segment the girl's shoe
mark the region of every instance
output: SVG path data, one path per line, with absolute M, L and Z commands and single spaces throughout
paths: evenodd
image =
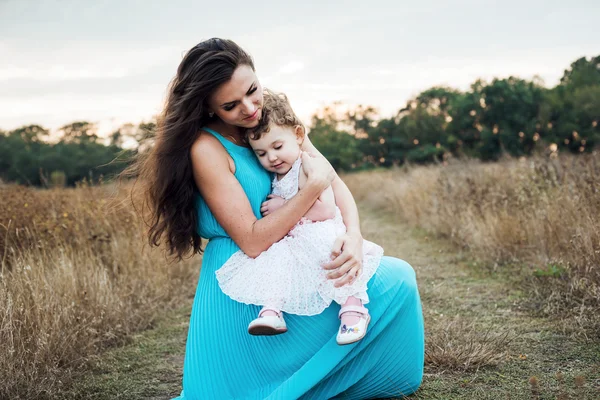
M 263 307 L 258 316 L 258 317 L 249 324 L 248 329 L 249 334 L 254 335 L 278 335 L 287 332 L 287 327 L 282 315 L 281 311 L 273 308 Z M 265 316 L 261 315 L 266 311 L 272 311 L 278 314 L 274 316 Z
M 349 312 L 356 312 L 362 314 L 358 323 L 351 326 L 341 324 L 336 338 L 338 345 L 345 345 L 354 343 L 360 340 L 365 336 L 370 320 L 370 316 L 367 309 L 361 306 L 345 306 L 340 309 L 338 316 L 341 320 L 342 314 Z

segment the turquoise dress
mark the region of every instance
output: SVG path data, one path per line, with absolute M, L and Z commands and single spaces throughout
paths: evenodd
M 261 307 L 245 305 L 232 300 L 220 290 L 215 273 L 239 248 L 218 223 L 202 198 L 198 195 L 199 234 L 209 240 L 203 256 L 201 272 L 193 305 L 187 340 L 183 374 L 183 390 L 179 400 L 238 399 L 363 399 L 401 397 L 417 390 L 422 380 L 424 355 L 424 330 L 421 306 L 414 271 L 408 263 L 392 257 L 384 257 L 375 275 L 369 282 L 369 308 L 371 320 L 367 335 L 356 344 L 341 346 L 336 343 L 339 305 L 334 303 L 321 314 L 309 317 L 286 314 L 287 333 L 276 336 L 252 336 L 247 333 L 247 324 L 256 317 Z M 234 161 L 236 170 L 235 175 L 246 193 L 256 217 L 260 218 L 260 205 L 271 191 L 271 176 L 262 167 L 250 149 L 236 145 L 211 130 L 205 129 L 221 142 Z

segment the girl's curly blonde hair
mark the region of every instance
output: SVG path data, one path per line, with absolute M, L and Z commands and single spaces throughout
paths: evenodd
M 287 127 L 294 129 L 298 126 L 302 126 L 302 134 L 305 134 L 305 128 L 301 121 L 293 111 L 286 95 L 282 93 L 277 93 L 265 88 L 264 93 L 264 97 L 262 115 L 258 125 L 247 132 L 247 139 L 254 140 L 260 139 L 262 135 L 269 132 L 272 125 Z

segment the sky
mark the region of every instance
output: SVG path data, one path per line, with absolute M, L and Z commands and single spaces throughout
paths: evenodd
M 486 80 L 514 76 L 530 79 L 537 75 L 550 87 L 557 84 L 564 70 L 578 57 L 600 55 L 600 2 L 579 0 L 428 1 L 326 0 L 278 1 L 132 0 L 0 0 L 0 129 L 9 130 L 27 124 L 39 124 L 52 130 L 79 119 L 97 123 L 101 133 L 108 133 L 125 122 L 138 123 L 160 113 L 167 87 L 186 51 L 201 41 L 213 37 L 229 38 L 237 42 L 253 56 L 258 77 L 264 86 L 287 94 L 297 114 L 309 124 L 312 113 L 338 100 L 351 106 L 360 104 L 376 106 L 382 116 L 391 116 L 422 90 L 440 85 L 466 90 L 478 78 Z

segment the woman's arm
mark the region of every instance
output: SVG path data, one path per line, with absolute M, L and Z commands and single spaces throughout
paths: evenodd
M 335 282 L 336 287 L 342 286 L 353 281 L 362 266 L 362 245 L 363 240 L 360 228 L 360 221 L 357 206 L 352 194 L 346 185 L 336 173 L 334 180 L 331 185 L 335 196 L 335 201 L 340 210 L 347 229 L 347 233 L 339 237 L 336 241 L 332 250 L 332 261 L 324 266 L 325 269 L 334 270 L 327 275 L 331 279 L 342 278 Z M 303 150 L 314 154 L 321 155 L 306 135 L 303 145 Z
M 286 235 L 297 222 L 310 208 L 333 179 L 333 173 L 331 168 L 324 159 L 314 158 L 306 161 L 311 167 L 305 187 L 292 199 L 277 211 L 262 219 L 257 219 L 252 210 L 251 206 L 243 189 L 232 172 L 227 152 L 213 136 L 201 135 L 192 148 L 191 153 L 194 178 L 201 195 L 217 220 L 238 246 L 250 257 L 255 257 Z

